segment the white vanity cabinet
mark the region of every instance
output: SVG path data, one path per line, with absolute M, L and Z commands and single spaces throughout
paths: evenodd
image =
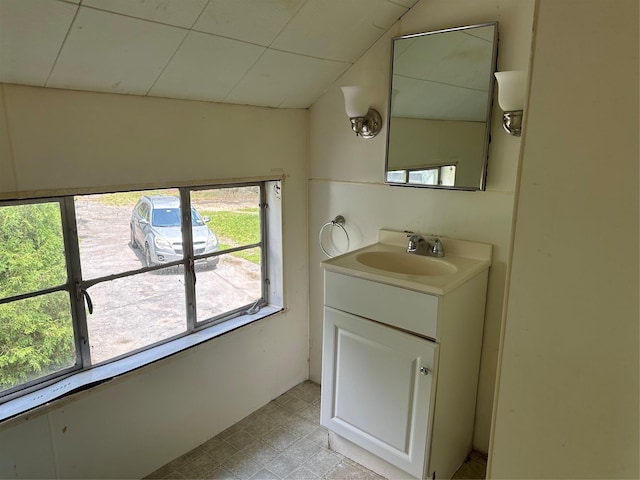
M 331 431 L 332 448 L 350 456 L 352 447 L 363 453 L 356 460 L 378 473 L 396 478 L 450 478 L 471 451 L 488 269 L 485 269 L 443 295 L 434 295 L 325 269 L 325 289 L 321 423 Z

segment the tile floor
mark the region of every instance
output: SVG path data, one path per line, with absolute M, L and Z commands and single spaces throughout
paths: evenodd
M 370 480 L 382 480 L 380 476 L 347 458 L 327 448 L 328 437 L 326 429 L 319 425 L 320 407 L 320 385 L 308 381 L 303 382 L 215 437 L 150 474 L 145 478 L 150 479 L 293 479 L 313 480 L 317 479 L 336 480 L 347 479 Z M 474 452 L 453 478 L 460 479 L 479 479 L 485 477 L 486 461 L 481 455 Z

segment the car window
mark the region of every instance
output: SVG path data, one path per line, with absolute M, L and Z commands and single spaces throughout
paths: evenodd
M 192 208 L 192 226 L 201 226 L 205 224 L 205 222 L 201 215 L 194 209 L 196 208 Z
M 149 218 L 149 206 L 145 203 L 140 203 L 137 208 L 137 211 L 141 219 L 147 220 L 148 222 Z
M 163 209 L 154 209 L 153 214 L 152 225 L 158 227 L 180 227 L 180 208 L 165 208 Z

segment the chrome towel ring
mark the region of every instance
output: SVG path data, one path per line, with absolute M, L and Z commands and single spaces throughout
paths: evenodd
M 344 226 L 345 222 L 345 219 L 342 215 L 338 215 L 332 220 L 324 224 L 321 228 L 319 234 L 319 241 L 320 247 L 323 252 L 327 257 L 332 258 L 335 256 L 330 254 L 327 250 L 323 244 L 323 234 L 326 228 L 330 226 L 332 227 L 339 227 L 345 235 L 346 239 L 346 249 L 344 253 L 349 250 L 349 236 L 347 231 Z

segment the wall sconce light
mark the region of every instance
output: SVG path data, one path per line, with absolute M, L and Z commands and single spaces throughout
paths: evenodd
M 356 134 L 366 139 L 375 137 L 380 131 L 382 124 L 382 120 L 380 114 L 375 109 L 369 108 L 369 104 L 366 96 L 366 92 L 362 87 L 354 86 L 342 87 L 345 101 L 345 110 L 350 120 L 352 129 Z
M 500 106 L 503 111 L 503 127 L 510 135 L 517 136 L 521 135 L 522 120 L 525 96 L 525 89 L 526 71 L 504 71 L 494 73 L 498 83 L 498 101 Z

